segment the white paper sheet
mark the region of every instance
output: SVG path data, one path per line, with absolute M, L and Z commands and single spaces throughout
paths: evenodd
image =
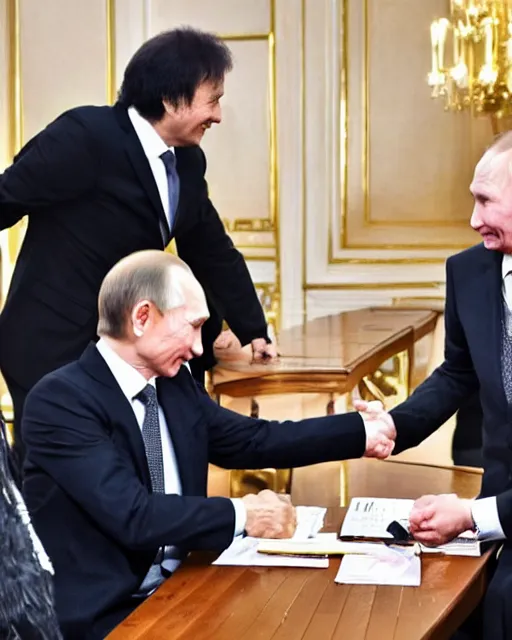
M 351 502 L 340 531 L 340 537 L 351 537 L 383 539 L 393 539 L 386 529 L 392 521 L 398 521 L 407 531 L 409 526 L 409 515 L 415 500 L 365 497 L 354 497 Z M 427 547 L 420 544 L 421 551 L 427 553 L 437 553 L 451 555 L 476 557 L 481 555 L 481 546 L 474 533 L 469 531 L 463 533 L 457 538 L 447 544 L 436 547 Z
M 335 578 L 335 583 L 350 584 L 385 585 L 419 586 L 421 582 L 421 565 L 420 556 L 415 554 L 413 548 L 406 547 L 396 549 L 387 548 L 385 553 L 362 555 L 347 555 L 343 557 L 339 570 Z
M 258 544 L 265 539 L 246 536 L 236 538 L 233 542 L 212 564 L 219 565 L 268 566 L 287 566 L 321 568 L 328 568 L 328 558 L 318 557 L 295 557 L 263 554 L 258 552 Z M 323 526 L 326 509 L 321 507 L 297 506 L 297 526 L 294 536 L 288 541 L 303 542 L 317 535 Z
M 213 563 L 215 565 L 247 566 L 290 567 L 327 568 L 329 563 L 328 557 L 303 557 L 280 555 L 271 555 L 258 553 L 258 546 L 262 538 L 246 537 L 238 537 L 234 541 Z
M 392 539 L 392 535 L 385 530 L 394 519 L 408 529 L 408 517 L 415 500 L 363 497 L 354 497 L 351 501 L 340 532 L 340 537 L 359 537 L 383 539 Z

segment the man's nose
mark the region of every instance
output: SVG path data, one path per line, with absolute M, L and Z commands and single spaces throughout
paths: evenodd
M 203 348 L 201 336 L 201 331 L 198 331 L 196 335 L 194 336 L 194 340 L 191 348 L 193 353 L 195 357 L 200 357 L 203 353 Z
M 214 122 L 218 124 L 220 124 L 222 120 L 222 111 L 220 105 L 217 105 L 213 113 L 211 118 L 212 122 Z
M 470 224 L 472 228 L 476 230 L 477 229 L 482 226 L 482 219 L 480 213 L 478 204 L 476 203 L 473 209 L 472 216 L 471 214 Z

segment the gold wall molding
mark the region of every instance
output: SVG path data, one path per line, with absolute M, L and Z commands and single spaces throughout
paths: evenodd
M 269 200 L 270 218 L 242 218 L 230 219 L 224 218 L 223 221 L 228 231 L 233 232 L 241 231 L 255 233 L 274 231 L 276 248 L 278 243 L 278 171 L 277 148 L 277 111 L 276 88 L 276 59 L 275 36 L 275 0 L 269 0 L 270 6 L 270 28 L 268 33 L 228 34 L 219 34 L 220 38 L 227 42 L 267 41 L 268 51 L 270 132 L 269 141 L 269 160 L 270 172 L 269 181 L 270 187 Z M 260 245 L 250 245 L 256 247 Z
M 236 244 L 243 253 L 243 249 L 275 249 L 275 257 L 263 255 L 250 255 L 250 260 L 274 261 L 276 272 L 276 291 L 273 300 L 277 300 L 278 309 L 280 305 L 281 277 L 280 263 L 279 195 L 278 190 L 279 176 L 277 138 L 277 91 L 276 62 L 275 20 L 276 13 L 275 0 L 269 0 L 270 14 L 270 27 L 268 33 L 224 34 L 219 35 L 226 42 L 266 41 L 268 48 L 269 113 L 270 121 L 269 150 L 269 160 L 270 170 L 269 181 L 270 187 L 269 200 L 270 218 L 237 218 L 233 219 L 223 218 L 224 224 L 228 232 L 247 232 L 253 234 L 273 232 L 274 243 Z M 280 314 L 279 309 L 275 315 L 276 328 L 279 328 Z
M 24 139 L 23 122 L 23 92 L 21 72 L 22 65 L 21 56 L 20 0 L 7 0 L 8 37 L 9 41 L 8 52 L 8 85 L 9 107 L 9 156 L 12 160 L 22 147 Z M 7 239 L 8 255 L 6 256 L 10 273 L 14 267 L 15 261 L 22 242 L 27 222 L 23 219 L 7 231 Z
M 107 46 L 106 57 L 107 55 L 106 91 L 107 103 L 111 105 L 116 101 L 117 95 L 116 60 L 116 0 L 106 0 L 106 34 Z
M 349 91 L 353 91 L 349 76 L 350 72 L 348 57 L 350 20 L 349 15 L 351 0 L 341 0 L 339 15 L 341 42 L 339 57 L 340 68 L 339 75 L 339 92 L 338 115 L 339 128 L 337 155 L 340 162 L 340 189 L 341 201 L 339 211 L 331 211 L 328 219 L 327 248 L 327 261 L 329 265 L 346 264 L 398 264 L 402 262 L 401 258 L 383 256 L 378 258 L 361 256 L 356 258 L 335 255 L 335 251 L 351 250 L 392 252 L 398 250 L 409 250 L 425 252 L 425 256 L 415 256 L 402 261 L 409 264 L 442 263 L 447 257 L 428 256 L 428 251 L 445 250 L 451 253 L 471 246 L 471 242 L 461 242 L 429 243 L 422 246 L 414 243 L 384 243 L 380 242 L 368 243 L 351 243 L 348 239 L 348 214 L 349 136 Z M 362 101 L 362 152 L 361 156 L 362 200 L 364 226 L 369 228 L 402 228 L 407 227 L 419 230 L 426 227 L 430 228 L 451 229 L 453 233 L 459 230 L 466 229 L 470 226 L 462 222 L 446 220 L 436 221 L 432 220 L 374 221 L 371 215 L 370 172 L 370 137 L 371 133 L 370 110 L 370 24 L 369 17 L 370 5 L 369 0 L 361 0 L 363 33 L 362 44 L 362 79 L 361 83 Z M 339 231 L 336 250 L 333 216 L 340 214 Z M 479 241 L 476 235 L 474 245 Z M 429 99 L 426 94 L 425 100 Z
M 378 290 L 387 289 L 391 290 L 396 289 L 438 289 L 445 286 L 444 281 L 436 281 L 428 282 L 424 281 L 418 282 L 405 282 L 362 282 L 340 283 L 319 283 L 315 284 L 309 283 L 305 286 L 305 291 L 325 291 L 348 290 L 365 290 L 374 289 Z

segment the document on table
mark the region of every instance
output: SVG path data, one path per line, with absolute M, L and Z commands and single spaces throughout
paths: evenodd
M 361 497 L 354 497 L 351 501 L 340 531 L 340 538 L 352 538 L 357 537 L 383 539 L 392 539 L 392 535 L 385 530 L 391 522 L 397 521 L 408 530 L 408 518 L 415 500 Z
M 377 554 L 363 555 L 347 555 L 343 557 L 339 570 L 335 578 L 335 583 L 348 584 L 420 586 L 421 582 L 421 565 L 420 556 L 415 553 L 414 547 L 402 547 L 398 548 L 386 548 L 386 552 L 381 552 Z
M 324 557 L 303 557 L 288 555 L 269 555 L 258 552 L 258 546 L 264 538 L 244 537 L 236 537 L 232 544 L 212 563 L 216 565 L 271 566 L 287 566 L 321 568 L 328 567 L 327 553 Z M 287 540 L 297 542 L 304 542 L 315 537 L 323 526 L 326 508 L 317 507 L 298 506 L 297 511 L 297 526 L 294 536 Z
M 248 537 L 237 537 L 233 542 L 213 563 L 214 565 L 259 566 L 292 567 L 321 568 L 327 568 L 329 563 L 328 556 L 308 556 L 286 555 L 271 555 L 258 552 L 258 546 L 262 539 L 246 536 Z
M 362 497 L 354 497 L 351 502 L 341 528 L 340 535 L 341 539 L 350 539 L 359 538 L 385 540 L 392 539 L 392 535 L 385 530 L 391 522 L 398 521 L 408 532 L 409 528 L 409 515 L 415 500 Z M 446 544 L 436 547 L 428 547 L 420 544 L 421 551 L 427 553 L 439 553 L 448 555 L 469 556 L 481 556 L 481 545 L 474 533 L 468 531 Z

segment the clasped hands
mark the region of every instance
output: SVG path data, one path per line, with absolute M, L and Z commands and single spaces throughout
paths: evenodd
M 372 401 L 368 402 L 361 400 L 354 400 L 354 407 L 360 414 L 363 420 L 366 433 L 366 446 L 364 456 L 382 459 L 387 458 L 392 452 L 395 445 L 396 431 L 393 419 L 389 413 L 385 411 L 383 404 L 379 401 Z

